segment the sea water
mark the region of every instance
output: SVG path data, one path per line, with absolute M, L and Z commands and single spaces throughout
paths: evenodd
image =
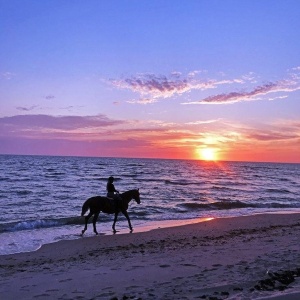
M 140 189 L 141 205 L 131 201 L 128 211 L 134 229 L 138 230 L 154 224 L 165 224 L 172 220 L 178 222 L 189 222 L 203 218 L 228 217 L 250 215 L 260 213 L 300 212 L 300 164 L 259 163 L 245 162 L 210 162 L 186 160 L 72 157 L 28 156 L 0 155 L 0 254 L 6 254 L 36 250 L 43 244 L 63 240 L 80 238 L 80 233 L 83 228 L 84 218 L 80 217 L 82 205 L 87 198 L 97 195 L 106 196 L 107 177 L 114 176 L 116 189 L 122 192 L 133 189 Z M 111 233 L 113 215 L 100 214 L 97 225 L 98 232 L 107 234 Z M 124 216 L 119 215 L 116 228 L 128 233 L 128 224 Z M 85 235 L 89 236 L 94 235 L 91 223 Z

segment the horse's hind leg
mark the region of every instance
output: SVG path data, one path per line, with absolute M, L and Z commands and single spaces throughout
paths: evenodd
M 82 234 L 80 235 L 83 235 L 87 229 L 87 224 L 89 219 L 93 214 L 94 213 L 90 212 L 89 213 L 85 218 L 85 226 L 83 230 L 82 229 Z
M 93 226 L 95 234 L 98 235 L 98 233 L 96 227 L 96 223 L 99 215 L 99 211 L 98 213 L 95 213 L 93 219 Z

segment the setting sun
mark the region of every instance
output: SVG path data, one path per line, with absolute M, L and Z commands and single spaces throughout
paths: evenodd
M 209 148 L 203 148 L 205 149 L 200 149 L 199 151 L 201 159 L 208 161 L 212 161 L 217 160 L 216 152 L 215 149 Z

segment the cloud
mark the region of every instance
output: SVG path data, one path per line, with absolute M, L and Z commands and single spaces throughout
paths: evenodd
M 271 93 L 286 92 L 292 92 L 300 89 L 300 86 L 294 82 L 285 80 L 286 81 L 275 82 L 271 82 L 255 87 L 252 91 L 248 92 L 234 92 L 219 94 L 207 97 L 199 101 L 193 102 L 186 102 L 181 104 L 226 104 L 244 101 L 249 101 L 262 100 L 262 98 L 258 98 L 259 96 L 263 96 L 267 95 Z M 285 94 L 284 96 L 270 97 L 263 100 L 270 100 L 281 99 L 288 98 Z
M 16 109 L 22 111 L 27 111 L 25 112 L 33 110 L 38 107 L 35 105 L 34 106 L 26 107 L 16 107 Z
M 139 99 L 131 99 L 127 101 L 128 103 L 139 104 L 149 104 L 154 103 L 160 100 L 183 95 L 193 91 L 202 91 L 220 88 L 224 86 L 228 89 L 228 86 L 232 86 L 237 87 L 237 85 L 251 84 L 248 90 L 225 92 L 227 93 L 218 93 L 196 101 L 184 102 L 180 104 L 226 104 L 244 101 L 272 100 L 279 99 L 283 99 L 288 97 L 286 94 L 300 89 L 300 67 L 295 67 L 288 72 L 286 79 L 268 82 L 259 84 L 257 77 L 252 71 L 238 78 L 227 78 L 223 72 L 221 78 L 209 79 L 198 78 L 205 73 L 204 71 L 194 71 L 190 72 L 185 76 L 179 72 L 172 72 L 169 76 L 150 74 L 142 74 L 120 79 L 111 79 L 107 81 L 115 87 L 121 89 L 127 89 L 139 95 Z M 285 95 L 277 95 L 274 93 L 285 93 Z M 274 96 L 270 97 L 271 92 Z
M 156 100 L 152 98 L 142 98 L 138 100 L 128 100 L 127 103 L 136 104 L 134 103 L 139 104 L 150 104 L 156 102 Z
M 185 92 L 189 90 L 189 85 L 187 80 L 179 78 L 179 74 L 174 75 L 169 78 L 165 76 L 158 76 L 147 74 L 149 75 L 144 75 L 136 77 L 127 78 L 119 80 L 111 80 L 110 82 L 115 86 L 122 89 L 129 89 L 142 95 L 150 95 L 155 98 L 167 98 L 172 96 L 176 94 L 180 94 Z
M 186 123 L 188 125 L 198 125 L 209 124 L 216 123 L 222 120 L 223 119 L 218 118 L 220 119 L 205 120 L 190 122 Z
M 227 104 L 245 101 L 270 100 L 280 99 L 284 99 L 288 97 L 287 95 L 276 95 L 272 97 L 268 94 L 275 93 L 290 93 L 296 91 L 300 89 L 300 67 L 292 68 L 292 72 L 289 72 L 287 79 L 280 80 L 273 82 L 268 82 L 264 84 L 258 85 L 249 91 L 235 91 L 227 93 L 222 93 L 210 96 L 207 97 L 198 101 L 185 102 L 181 103 L 186 105 L 191 104 Z M 242 77 L 241 84 L 244 80 L 253 83 L 257 84 L 253 73 L 249 73 L 249 74 Z M 235 82 L 239 82 L 237 79 Z M 226 81 L 223 82 L 225 85 Z
M 6 132 L 18 132 L 34 130 L 40 130 L 51 129 L 68 131 L 69 130 L 82 129 L 98 127 L 99 128 L 121 124 L 125 121 L 123 121 L 110 119 L 103 115 L 91 116 L 55 116 L 38 114 L 36 115 L 19 115 L 8 117 L 4 117 L 0 118 L 0 134 Z
M 43 138 L 39 139 L 33 138 L 27 138 L 19 137 L 21 138 L 1 137 L 0 135 L 0 153 L 3 154 L 40 155 L 79 156 L 107 156 L 111 157 L 124 156 L 129 157 L 133 155 L 132 148 L 144 149 L 148 151 L 149 146 L 146 141 L 140 140 L 129 139 L 127 140 L 94 140 L 87 143 L 86 141 L 65 139 L 55 139 Z M 149 150 L 153 152 L 153 149 Z
M 282 96 L 276 96 L 272 98 L 273 97 L 269 97 L 268 100 L 271 101 L 280 99 L 284 99 L 288 98 L 288 95 L 284 95 Z
M 243 124 L 239 124 L 223 119 L 210 119 L 182 124 L 163 122 L 159 120 L 140 121 L 130 120 L 125 121 L 110 119 L 104 115 L 90 116 L 76 116 L 21 115 L 0 118 L 0 153 L 37 154 L 62 155 L 81 155 L 139 157 L 184 158 L 193 158 L 196 149 L 205 145 L 209 145 L 221 150 L 225 153 L 234 151 L 230 159 L 245 159 L 249 149 L 263 149 L 264 153 L 273 153 L 281 149 L 288 155 L 293 152 L 296 158 L 299 152 L 300 130 L 300 122 L 296 120 L 281 120 L 275 123 L 257 125 L 257 128 Z M 291 158 L 291 160 L 298 161 L 299 159 Z
M 260 131 L 256 132 L 252 132 L 251 134 L 246 135 L 246 137 L 250 138 L 257 141 L 283 141 L 287 140 L 300 138 L 299 134 L 298 134 L 295 132 L 288 133 L 284 133 L 273 131 Z
M 0 80 L 1 78 L 4 79 L 9 80 L 13 78 L 13 76 L 14 78 L 16 74 L 9 72 L 2 72 L 4 73 L 0 73 Z
M 46 100 L 51 100 L 55 98 L 55 96 L 51 94 L 47 95 L 44 97 Z
M 295 67 L 290 70 L 294 71 L 300 71 L 300 66 L 296 67 Z
M 256 124 L 256 126 L 247 125 L 243 124 L 227 122 L 222 123 L 225 127 L 225 132 L 229 132 L 236 133 L 238 138 L 237 141 L 248 144 L 255 144 L 257 145 L 261 143 L 266 144 L 266 143 L 271 144 L 277 143 L 282 144 L 293 141 L 294 142 L 300 142 L 300 121 L 296 120 L 286 120 L 281 120 L 269 123 Z
M 226 94 L 222 94 L 211 96 L 206 98 L 201 101 L 203 103 L 229 103 L 238 102 L 242 100 L 251 100 L 255 99 L 255 97 L 262 95 L 264 95 L 271 92 L 278 91 L 278 84 L 276 83 L 267 83 L 267 84 L 260 86 L 256 87 L 256 88 L 249 92 L 233 92 Z
M 274 124 L 278 127 L 281 128 L 281 132 L 283 130 L 288 132 L 292 131 L 297 130 L 299 131 L 299 135 L 300 135 L 300 120 L 279 120 Z
M 200 72 L 195 71 L 190 73 L 184 78 L 180 72 L 174 72 L 168 76 L 159 76 L 152 74 L 140 74 L 142 75 L 121 79 L 110 79 L 109 83 L 120 89 L 128 89 L 139 94 L 141 98 L 137 100 L 130 100 L 129 103 L 147 104 L 156 102 L 160 99 L 164 99 L 184 94 L 194 90 L 206 90 L 215 88 L 220 85 L 236 83 L 239 84 L 245 83 L 246 77 L 239 79 L 228 79 L 216 80 L 208 79 L 206 80 L 195 78 Z

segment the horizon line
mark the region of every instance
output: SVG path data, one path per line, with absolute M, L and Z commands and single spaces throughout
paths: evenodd
M 223 163 L 260 163 L 281 164 L 300 164 L 300 162 L 293 162 L 273 161 L 260 161 L 252 160 L 254 161 L 232 160 L 207 160 L 191 158 L 192 159 L 184 158 L 175 158 L 153 157 L 137 157 L 115 156 L 97 156 L 75 155 L 62 155 L 50 154 L 52 155 L 46 154 L 24 154 L 4 153 L 0 153 L 0 156 L 27 156 L 48 157 L 54 157 L 87 158 L 94 158 L 121 159 L 134 159 L 155 160 L 166 160 L 187 161 L 197 161 L 205 163 L 216 163 L 214 164 Z

